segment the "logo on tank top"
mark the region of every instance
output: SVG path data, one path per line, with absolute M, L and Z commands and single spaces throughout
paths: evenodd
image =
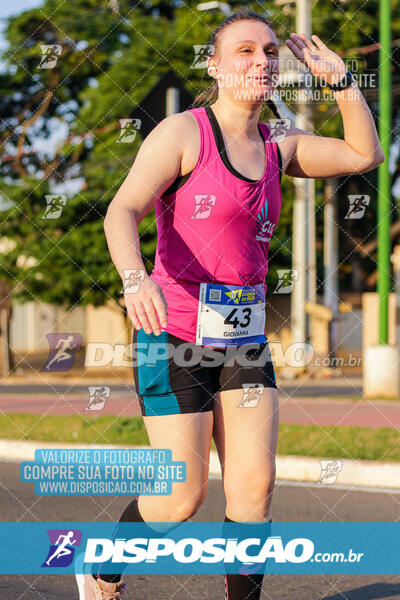
M 268 211 L 267 198 L 265 198 L 264 206 L 262 207 L 260 211 L 257 215 L 256 222 L 257 230 L 256 239 L 257 241 L 268 242 L 271 240 L 271 237 L 276 226 L 276 224 L 267 219 L 267 215 Z
M 193 213 L 190 218 L 193 219 L 205 219 L 210 216 L 212 207 L 216 204 L 216 196 L 211 194 L 205 194 L 201 195 L 197 194 L 194 195 L 195 203 L 195 208 Z

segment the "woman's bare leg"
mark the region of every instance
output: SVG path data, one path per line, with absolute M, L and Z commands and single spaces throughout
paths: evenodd
M 143 417 L 152 449 L 172 449 L 172 461 L 184 461 L 186 465 L 186 482 L 173 483 L 172 494 L 167 496 L 140 496 L 138 506 L 143 519 L 148 522 L 179 522 L 191 517 L 198 509 L 204 500 L 206 495 L 208 481 L 209 457 L 213 425 L 213 411 L 206 412 Z
M 214 437 L 218 450 L 223 476 L 223 484 L 226 497 L 226 507 L 225 522 L 260 522 L 260 535 L 264 537 L 271 535 L 271 507 L 272 495 L 275 479 L 275 458 L 278 434 L 279 416 L 278 394 L 276 388 L 266 387 L 260 395 L 256 406 L 249 407 L 243 406 L 243 389 L 229 390 L 221 392 L 214 405 Z M 257 571 L 225 575 L 226 597 L 230 600 L 259 600 L 264 578 L 263 569 L 261 565 Z M 249 534 L 251 538 L 255 533 L 253 529 Z
M 226 515 L 235 522 L 256 522 L 270 520 L 272 514 L 271 503 L 276 471 L 275 459 L 278 435 L 279 415 L 278 393 L 276 388 L 266 387 L 260 395 L 257 405 L 253 407 L 239 407 L 243 397 L 243 389 L 222 391 L 215 401 L 214 414 L 214 436 L 223 473 L 223 484 L 226 497 Z

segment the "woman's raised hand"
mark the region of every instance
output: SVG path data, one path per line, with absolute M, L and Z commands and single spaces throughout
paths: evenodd
M 313 41 L 309 40 L 304 34 L 291 33 L 290 38 L 285 42 L 296 58 L 306 66 L 312 74 L 321 78 L 329 84 L 336 84 L 346 75 L 347 69 L 345 64 L 341 57 L 327 47 L 317 35 L 311 35 Z

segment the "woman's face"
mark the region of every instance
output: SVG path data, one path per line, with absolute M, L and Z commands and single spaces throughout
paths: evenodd
M 217 67 L 213 74 L 218 80 L 219 93 L 229 93 L 235 101 L 245 102 L 259 100 L 263 102 L 270 98 L 278 82 L 279 68 L 279 49 L 277 39 L 270 27 L 258 21 L 250 20 L 244 20 L 232 24 L 220 32 L 215 58 L 210 64 Z

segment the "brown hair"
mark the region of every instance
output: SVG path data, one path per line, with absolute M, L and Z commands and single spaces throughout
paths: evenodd
M 232 23 L 244 20 L 257 20 L 272 28 L 270 22 L 263 16 L 255 12 L 244 9 L 239 9 L 228 17 L 216 28 L 212 34 L 209 45 L 216 48 L 220 31 L 227 27 Z M 218 83 L 216 79 L 212 84 L 202 92 L 196 96 L 191 106 L 193 108 L 197 106 L 204 106 L 216 101 L 218 96 Z M 273 100 L 269 99 L 264 102 L 271 110 L 276 118 L 280 119 L 281 117 Z

